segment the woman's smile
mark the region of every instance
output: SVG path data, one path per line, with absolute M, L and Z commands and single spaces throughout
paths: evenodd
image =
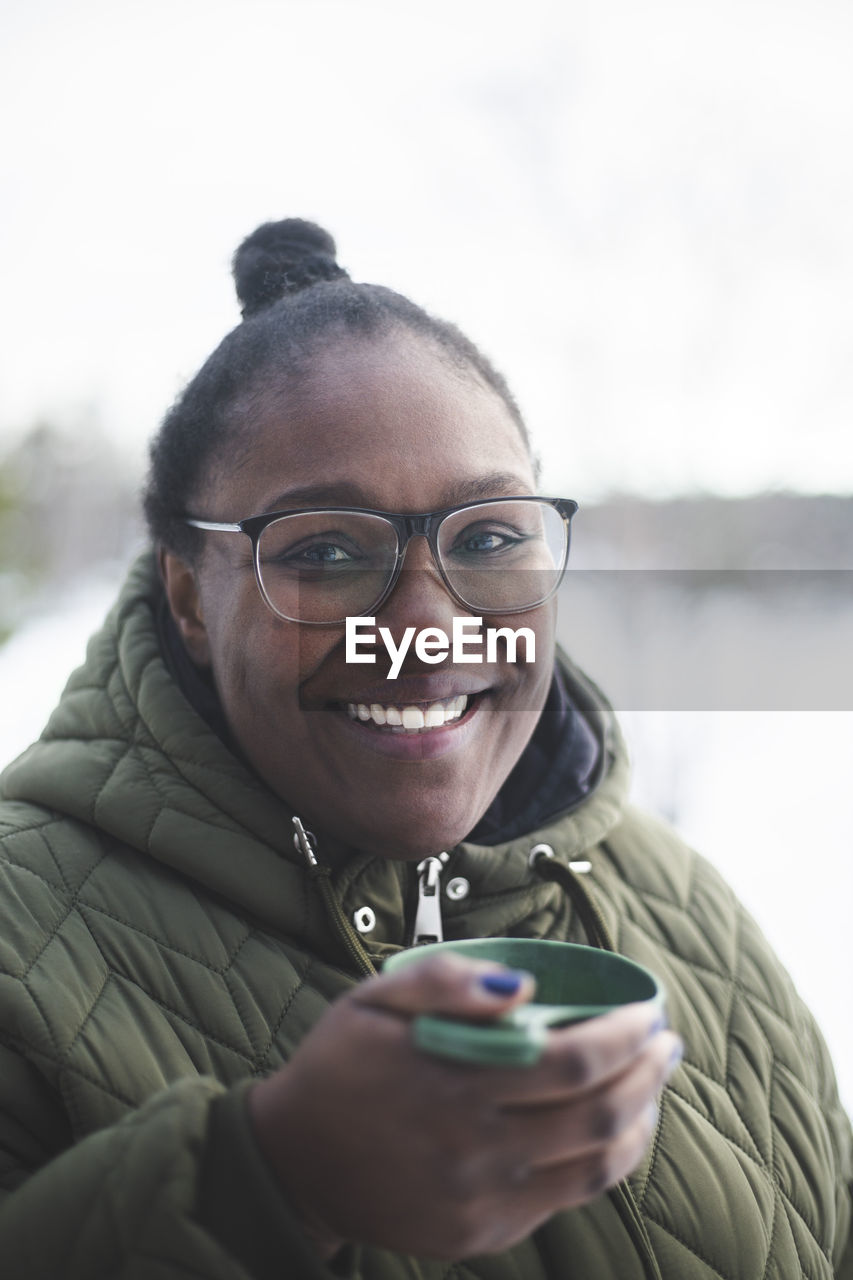
M 371 725 L 392 733 L 423 733 L 457 722 L 464 714 L 469 702 L 468 694 L 460 694 L 450 698 L 423 703 L 405 704 L 401 698 L 394 703 L 347 703 L 347 712 L 352 720 Z
M 406 703 L 401 700 L 396 703 L 347 703 L 345 709 L 347 720 L 345 728 L 353 734 L 359 748 L 375 751 L 402 760 L 423 760 L 432 759 L 465 747 L 476 728 L 476 718 L 483 710 L 488 694 L 463 695 L 426 703 Z

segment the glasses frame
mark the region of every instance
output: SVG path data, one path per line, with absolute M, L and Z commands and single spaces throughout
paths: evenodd
M 500 616 L 527 612 L 542 605 L 555 594 L 565 573 L 570 549 L 571 520 L 578 509 L 578 503 L 570 499 L 522 495 L 482 499 L 427 513 L 396 513 L 367 508 L 334 506 L 280 510 L 249 517 L 234 523 L 208 521 L 182 516 L 182 523 L 203 531 L 243 533 L 251 540 L 255 579 L 262 598 L 271 611 L 283 620 L 309 626 L 340 626 L 347 618 L 324 621 L 308 621 L 290 617 L 277 609 L 266 592 L 260 567 L 259 546 L 261 535 L 267 526 L 284 517 L 300 515 L 343 514 L 361 514 L 382 518 L 395 529 L 397 537 L 396 559 L 386 588 L 373 604 L 353 616 L 365 616 L 373 613 L 383 605 L 393 591 L 400 577 L 409 543 L 413 537 L 422 536 L 427 539 L 433 560 L 445 587 L 454 600 L 468 610 L 474 607 L 461 596 L 448 579 L 438 551 L 438 535 L 442 524 L 448 517 L 470 509 L 509 501 L 538 503 L 554 508 L 564 520 L 565 544 L 562 567 L 552 588 L 540 599 L 522 608 L 490 609 L 488 616 Z

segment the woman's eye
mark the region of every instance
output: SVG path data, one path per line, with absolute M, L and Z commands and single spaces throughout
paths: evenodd
M 332 543 L 319 543 L 302 549 L 293 555 L 293 560 L 302 561 L 314 565 L 339 565 L 353 561 L 353 556 L 342 547 Z
M 496 550 L 501 546 L 505 545 L 505 539 L 494 533 L 480 533 L 468 539 L 466 545 L 469 550 L 482 552 Z
M 493 554 L 517 546 L 523 539 L 512 530 L 473 530 L 458 538 L 453 550 L 458 553 L 474 555 Z
M 273 523 L 264 530 L 258 548 L 258 560 L 271 572 L 318 575 L 334 570 L 345 570 L 356 566 L 363 567 L 365 558 L 371 552 L 359 540 L 350 536 L 347 531 L 334 528 L 312 530 L 300 537 L 295 537 L 289 519 Z

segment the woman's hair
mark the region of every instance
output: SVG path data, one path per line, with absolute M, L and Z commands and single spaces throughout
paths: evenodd
M 152 540 L 190 558 L 197 545 L 198 531 L 182 523 L 201 480 L 223 461 L 226 444 L 242 453 L 241 435 L 259 412 L 269 391 L 310 373 L 311 357 L 319 346 L 351 339 L 376 340 L 404 329 L 429 341 L 457 370 L 474 375 L 502 399 L 529 447 L 526 425 L 504 379 L 456 326 L 434 317 L 398 293 L 381 286 L 353 282 L 336 261 L 336 243 L 326 231 L 309 221 L 291 219 L 260 225 L 238 248 L 231 263 L 243 320 L 214 351 L 167 414 L 151 446 L 149 475 L 144 495 L 144 509 Z

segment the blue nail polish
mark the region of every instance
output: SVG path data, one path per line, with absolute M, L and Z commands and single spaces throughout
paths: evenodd
M 521 986 L 523 975 L 513 971 L 503 971 L 501 972 L 487 973 L 480 978 L 480 985 L 490 994 L 501 996 L 507 996 L 515 994 Z
M 670 1057 L 668 1065 L 668 1071 L 672 1073 L 682 1060 L 684 1053 L 684 1047 L 682 1042 L 679 1042 L 674 1048 Z

